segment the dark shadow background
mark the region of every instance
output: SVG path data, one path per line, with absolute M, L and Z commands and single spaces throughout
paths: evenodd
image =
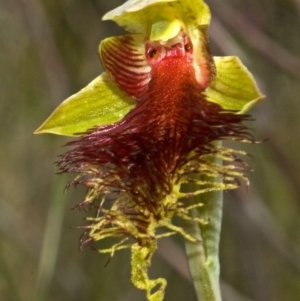
M 6 0 L 0 2 L 0 175 L 0 299 L 4 301 L 72 301 L 79 300 L 136 301 L 145 300 L 143 293 L 136 290 L 130 283 L 130 251 L 118 252 L 108 266 L 104 268 L 108 257 L 97 253 L 88 248 L 80 252 L 77 244 L 82 231 L 70 228 L 83 223 L 84 213 L 68 210 L 81 200 L 84 192 L 79 189 L 62 193 L 68 177 L 55 175 L 56 170 L 53 164 L 67 138 L 48 135 L 35 136 L 31 133 L 37 128 L 60 102 L 83 87 L 103 71 L 97 53 L 98 42 L 105 37 L 123 32 L 111 22 L 101 22 L 102 14 L 125 2 L 116 0 L 105 1 L 97 0 Z M 300 126 L 300 29 L 300 0 L 209 0 L 213 15 L 213 21 L 210 29 L 211 45 L 214 55 L 238 55 L 254 74 L 263 93 L 267 96 L 266 101 L 251 111 L 256 121 L 250 125 L 258 139 L 269 139 L 259 145 L 248 145 L 245 149 L 256 157 L 251 163 L 255 171 L 250 174 L 251 185 L 249 189 L 242 187 L 236 191 L 225 194 L 223 230 L 221 244 L 221 273 L 224 301 L 298 301 L 300 294 L 300 178 L 299 130 Z M 164 239 L 154 260 L 151 275 L 160 275 L 169 279 L 165 301 L 196 300 L 194 290 L 189 278 L 184 255 L 182 238 Z

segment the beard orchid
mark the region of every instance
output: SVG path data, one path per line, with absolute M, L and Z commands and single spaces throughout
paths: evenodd
M 245 112 L 263 98 L 249 72 L 236 57 L 212 57 L 209 50 L 207 30 L 210 22 L 210 12 L 203 0 L 187 0 L 183 1 L 169 0 L 162 1 L 154 0 L 130 0 L 104 16 L 105 20 L 112 19 L 127 30 L 128 34 L 108 38 L 100 43 L 99 52 L 105 71 L 85 88 L 62 103 L 36 132 L 78 136 L 76 140 L 67 143 L 73 148 L 60 157 L 58 164 L 61 172 L 76 173 L 76 177 L 69 185 L 83 185 L 88 189 L 87 196 L 77 207 L 95 210 L 95 216 L 87 218 L 85 243 L 102 240 L 111 237 L 118 238 L 117 242 L 107 249 L 99 249 L 99 252 L 113 255 L 115 251 L 127 248 L 132 249 L 132 281 L 137 287 L 146 291 L 148 300 L 157 301 L 162 300 L 166 284 L 165 279 L 149 280 L 147 273 L 158 239 L 178 233 L 193 244 L 202 244 L 183 228 L 173 223 L 174 216 L 198 224 L 201 228 L 214 221 L 189 214 L 204 205 L 200 202 L 187 203 L 185 199 L 210 192 L 237 188 L 241 180 L 248 181 L 244 174 L 248 168 L 239 157 L 243 152 L 224 147 L 217 141 L 233 141 L 250 142 L 252 138 L 243 122 L 249 119 Z M 166 231 L 157 231 L 160 227 Z

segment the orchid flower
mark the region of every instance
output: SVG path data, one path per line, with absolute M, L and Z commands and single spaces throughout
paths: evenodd
M 250 118 L 244 113 L 263 98 L 253 78 L 237 57 L 212 57 L 209 50 L 207 32 L 210 21 L 209 7 L 201 0 L 130 0 L 103 16 L 105 20 L 113 20 L 129 32 L 125 35 L 107 38 L 100 43 L 99 52 L 105 71 L 86 87 L 63 102 L 42 125 L 36 132 L 76 136 L 77 139 L 67 144 L 73 148 L 61 156 L 58 165 L 61 172 L 76 173 L 76 177 L 69 185 L 80 184 L 88 188 L 87 197 L 77 206 L 95 210 L 95 216 L 87 218 L 88 224 L 84 227 L 88 236 L 83 243 L 98 241 L 111 237 L 118 238 L 118 242 L 107 249 L 99 249 L 99 253 L 110 253 L 112 257 L 116 251 L 126 248 L 132 248 L 132 282 L 137 288 L 145 290 L 149 301 L 159 301 L 163 299 L 167 280 L 161 278 L 154 280 L 149 279 L 147 271 L 156 248 L 158 239 L 179 233 L 192 245 L 204 245 L 203 237 L 199 239 L 187 230 L 173 223 L 173 217 L 177 216 L 201 229 L 213 229 L 219 221 L 192 214 L 211 204 L 198 201 L 189 203 L 187 199 L 199 195 L 238 187 L 240 180 L 247 182 L 245 174 L 247 167 L 239 157 L 244 152 L 223 147 L 218 141 L 235 141 L 248 142 L 253 140 L 242 122 Z M 214 245 L 211 249 L 217 249 L 218 238 L 209 238 Z M 207 263 L 215 266 L 215 273 L 218 278 L 217 262 Z M 204 300 L 220 300 L 216 297 Z M 156 231 L 164 227 L 164 232 Z

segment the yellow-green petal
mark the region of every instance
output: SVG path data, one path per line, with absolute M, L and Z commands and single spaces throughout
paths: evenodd
M 215 77 L 215 69 L 214 62 L 211 55 L 208 45 L 207 26 L 199 26 L 195 28 L 190 32 L 190 37 L 192 41 L 193 46 L 194 60 L 193 64 L 197 81 L 202 88 L 206 88 L 212 81 Z
M 35 134 L 48 133 L 70 136 L 76 136 L 95 126 L 109 124 L 116 122 L 122 119 L 134 105 L 134 100 L 119 89 L 116 84 L 112 81 L 105 71 L 84 88 L 61 103 L 50 116 L 35 132 Z
M 122 5 L 104 15 L 103 20 L 113 20 L 128 31 L 132 33 L 141 33 L 146 35 L 150 34 L 151 26 L 155 21 L 155 19 L 159 18 L 171 20 L 178 20 L 184 24 L 188 31 L 193 27 L 196 27 L 200 25 L 209 25 L 211 16 L 209 9 L 203 0 L 187 0 L 183 1 L 175 0 L 129 0 Z M 163 36 L 165 33 L 165 27 L 163 27 L 162 34 Z M 155 40 L 159 39 L 157 31 Z
M 226 57 L 214 57 L 214 59 L 216 70 L 216 76 L 214 80 L 204 92 L 207 97 L 208 101 L 219 104 L 223 109 L 236 111 L 239 113 L 245 113 L 257 103 L 263 99 L 264 95 L 260 92 L 252 75 L 248 70 L 241 62 L 239 58 L 232 56 L 228 56 Z

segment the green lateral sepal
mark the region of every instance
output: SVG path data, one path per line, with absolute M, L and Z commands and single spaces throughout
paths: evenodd
M 35 132 L 35 134 L 46 133 L 50 133 L 60 135 L 73 136 L 77 136 L 96 126 L 114 123 L 122 119 L 134 105 L 135 103 L 134 99 L 122 92 L 118 87 L 111 79 L 105 71 L 84 88 L 61 103 L 48 118 Z
M 207 97 L 208 101 L 219 104 L 223 108 L 226 110 L 236 111 L 241 114 L 246 112 L 264 98 L 264 95 L 260 92 L 252 75 L 242 63 L 238 57 L 232 56 L 228 56 L 226 57 L 214 57 L 214 59 L 216 70 L 216 76 L 214 80 L 205 91 L 204 93 Z

